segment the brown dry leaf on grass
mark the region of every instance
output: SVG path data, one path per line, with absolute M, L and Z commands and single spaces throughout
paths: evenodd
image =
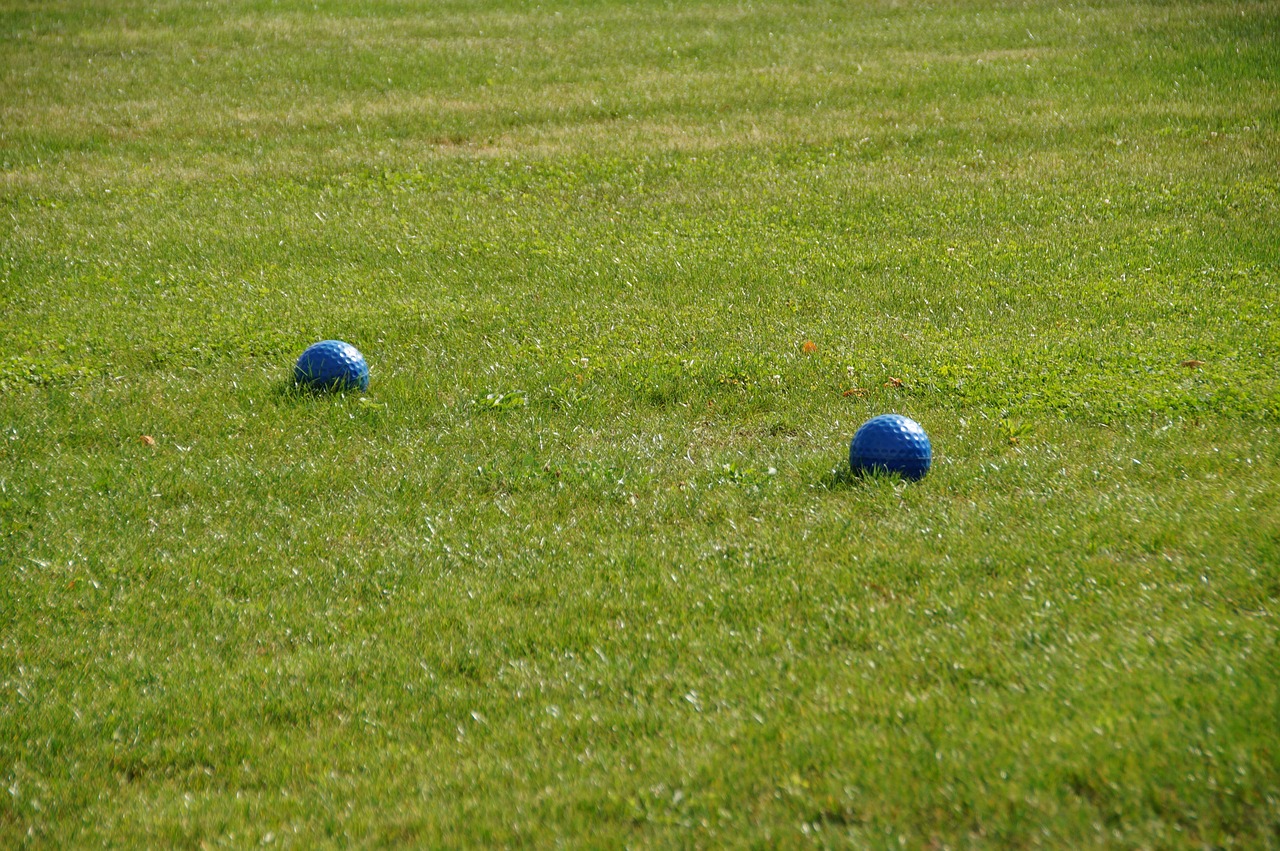
M 894 377 L 890 377 L 888 381 L 884 383 L 884 387 L 902 387 L 903 383 L 901 379 Z
M 816 352 L 818 348 L 816 343 L 810 340 L 806 340 L 802 345 L 802 351 L 806 354 L 812 354 Z
M 140 441 L 143 445 L 150 446 L 155 446 L 155 440 L 152 436 L 144 434 L 140 436 Z
M 865 397 L 869 391 L 866 388 L 852 387 L 843 392 L 844 397 L 856 396 L 859 397 Z
M 1196 369 L 1204 365 L 1205 361 L 1194 359 L 1182 361 L 1181 366 L 1189 368 Z

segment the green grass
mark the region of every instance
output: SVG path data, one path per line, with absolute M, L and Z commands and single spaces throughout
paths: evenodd
M 1280 3 L 936 3 L 98 2 L 7 0 L 0 14 L 0 847 L 694 846 L 1277 848 L 1280 828 Z M 935 467 L 922 483 L 849 475 L 846 447 L 859 422 L 883 410 L 910 414 L 931 433 Z M 291 363 L 310 342 L 332 336 L 356 344 L 372 365 L 368 394 L 314 396 L 291 389 Z

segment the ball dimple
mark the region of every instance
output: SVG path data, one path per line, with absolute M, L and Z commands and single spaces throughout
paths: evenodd
M 931 464 L 931 445 L 922 427 L 912 419 L 896 414 L 884 414 L 870 419 L 859 428 L 850 445 L 850 467 L 856 474 L 876 470 L 897 473 L 907 479 L 921 479 L 928 471 Z
M 313 389 L 336 390 L 366 390 L 369 382 L 369 370 L 364 357 L 354 346 L 339 340 L 326 340 L 313 344 L 304 351 L 295 365 L 294 373 L 296 383 Z

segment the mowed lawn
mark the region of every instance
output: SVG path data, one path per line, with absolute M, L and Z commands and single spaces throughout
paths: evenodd
M 0 847 L 431 847 L 1278 848 L 1280 830 L 1280 2 L 525 2 L 0 0 Z M 919 483 L 850 474 L 847 444 L 861 421 L 888 410 L 916 418 L 933 439 L 933 471 Z M 308 344 L 329 337 L 357 345 L 372 369 L 368 393 L 311 395 L 292 388 L 292 363 Z

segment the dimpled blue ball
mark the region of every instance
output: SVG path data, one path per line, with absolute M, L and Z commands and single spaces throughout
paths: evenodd
M 907 417 L 895 414 L 883 414 L 868 420 L 857 431 L 850 445 L 850 467 L 856 473 L 878 470 L 897 473 L 907 479 L 921 479 L 928 471 L 931 464 L 931 446 L 928 436 L 919 424 Z
M 296 383 L 315 389 L 336 390 L 366 390 L 369 382 L 369 369 L 363 356 L 354 346 L 339 340 L 327 340 L 313 344 L 307 348 L 298 359 L 294 370 Z

